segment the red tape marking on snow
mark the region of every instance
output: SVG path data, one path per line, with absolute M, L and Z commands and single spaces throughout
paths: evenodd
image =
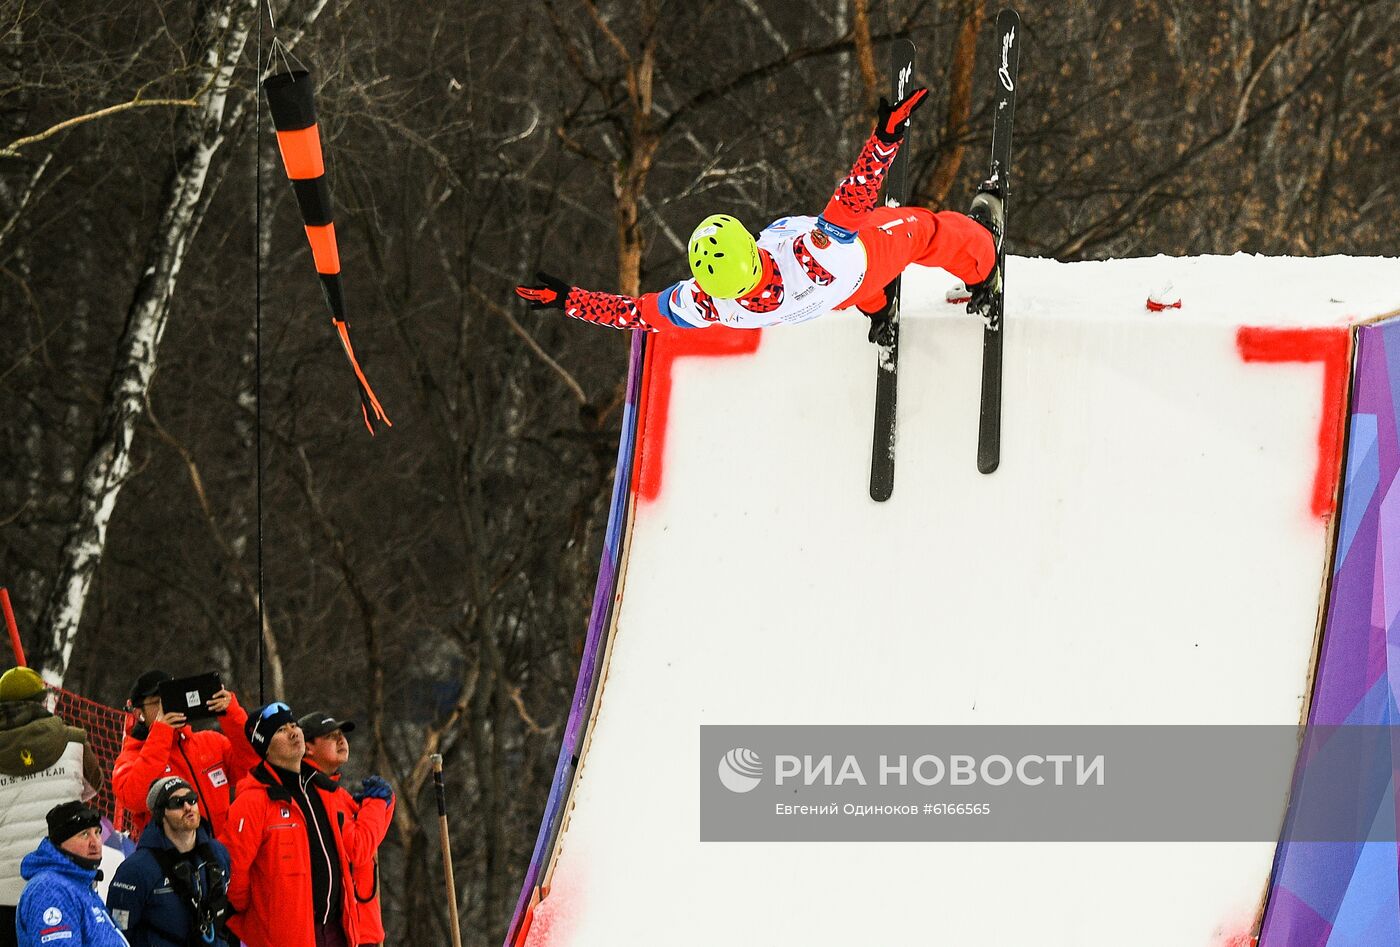
M 633 489 L 641 501 L 653 501 L 661 492 L 672 382 L 672 370 L 676 359 L 684 357 L 722 357 L 756 353 L 761 340 L 762 330 L 738 330 L 715 325 L 702 329 L 680 329 L 653 334 L 648 341 L 646 382 L 641 393 L 639 408 L 642 423 Z
M 1318 436 L 1318 462 L 1314 480 L 1311 509 L 1314 516 L 1325 520 L 1335 512 L 1337 490 L 1341 468 L 1347 389 L 1352 357 L 1352 333 L 1349 327 L 1294 329 L 1260 327 L 1241 327 L 1237 334 L 1237 348 L 1245 362 L 1322 362 L 1324 366 L 1323 401 Z

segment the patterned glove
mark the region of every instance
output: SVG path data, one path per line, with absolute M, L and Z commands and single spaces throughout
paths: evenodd
M 874 134 L 885 144 L 893 144 L 903 139 L 909 118 L 928 96 L 928 91 L 925 87 L 915 90 L 903 99 L 893 105 L 889 104 L 885 98 L 881 98 L 879 108 L 879 117 Z
M 537 272 L 536 279 L 542 285 L 520 285 L 515 288 L 516 294 L 527 301 L 532 309 L 554 308 L 561 309 L 565 308 L 565 300 L 572 288 L 562 281 L 543 272 Z

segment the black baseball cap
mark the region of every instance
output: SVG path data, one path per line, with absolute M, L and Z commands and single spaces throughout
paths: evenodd
M 298 725 L 302 729 L 304 737 L 308 742 L 338 730 L 348 734 L 356 728 L 353 721 L 338 719 L 322 711 L 317 711 L 306 715 L 298 720 Z
M 138 706 L 143 699 L 157 695 L 161 683 L 173 680 L 171 675 L 161 670 L 149 670 L 140 675 L 132 686 L 129 697 L 129 703 L 133 706 Z

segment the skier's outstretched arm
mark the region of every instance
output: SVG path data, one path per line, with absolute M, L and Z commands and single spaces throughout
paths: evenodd
M 838 185 L 820 218 L 822 229 L 839 242 L 848 243 L 853 240 L 862 218 L 874 209 L 884 177 L 898 152 L 910 116 L 922 103 L 929 93 L 921 87 L 893 105 L 881 98 L 877 124 L 848 175 Z
M 703 326 L 705 321 L 684 318 L 696 304 L 696 297 L 704 297 L 691 279 L 681 282 L 660 293 L 648 293 L 638 297 L 587 290 L 572 286 L 546 273 L 537 272 L 537 285 L 518 285 L 514 291 L 534 309 L 556 308 L 573 318 L 618 329 L 638 329 L 653 332 L 674 328 L 691 328 Z

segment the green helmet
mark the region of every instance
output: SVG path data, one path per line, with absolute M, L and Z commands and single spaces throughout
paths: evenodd
M 691 236 L 689 243 L 689 259 L 692 272 L 701 289 L 714 298 L 732 299 L 742 297 L 757 287 L 762 276 L 762 266 L 756 240 L 735 217 L 715 213 L 702 221 Z

